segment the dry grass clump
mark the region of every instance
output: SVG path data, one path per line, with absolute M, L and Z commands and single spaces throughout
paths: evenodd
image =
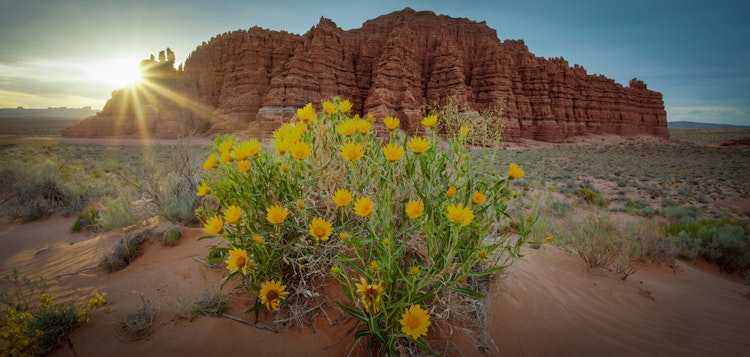
M 142 301 L 139 307 L 134 311 L 126 314 L 117 320 L 117 328 L 116 333 L 121 340 L 132 341 L 139 340 L 149 336 L 153 331 L 153 324 L 156 316 L 154 311 L 150 306 L 149 299 L 142 295 Z
M 191 319 L 201 315 L 212 317 L 221 316 L 227 309 L 227 304 L 226 295 L 219 291 L 217 292 L 205 292 L 200 299 L 193 303 L 193 306 L 189 315 Z
M 100 266 L 109 272 L 113 272 L 123 269 L 131 262 L 141 254 L 141 246 L 145 241 L 153 236 L 154 232 L 153 227 L 146 227 L 133 232 L 124 234 L 115 243 L 111 251 L 103 256 L 100 262 Z

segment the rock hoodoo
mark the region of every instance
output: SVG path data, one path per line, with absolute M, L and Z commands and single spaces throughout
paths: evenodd
M 156 60 L 146 60 L 141 64 L 154 83 L 142 86 L 145 93 L 135 97 L 127 88 L 115 91 L 102 112 L 65 131 L 66 136 L 138 135 L 145 128 L 151 136 L 176 137 L 189 130 L 201 132 L 226 132 L 246 130 L 258 135 L 266 134 L 292 116 L 296 108 L 308 102 L 339 96 L 351 100 L 354 113 L 372 113 L 377 118 L 392 115 L 401 117 L 404 130 L 415 130 L 421 118 L 420 109 L 427 104 L 441 103 L 450 98 L 466 110 L 478 110 L 502 105 L 508 123 L 504 139 L 527 138 L 558 143 L 568 137 L 592 133 L 625 135 L 646 134 L 668 138 L 666 114 L 661 93 L 649 90 L 642 81 L 633 78 L 626 87 L 601 75 L 590 75 L 579 65 L 570 66 L 563 58 L 544 59 L 531 54 L 522 40 L 499 41 L 496 32 L 482 23 L 407 9 L 366 21 L 359 29 L 344 31 L 324 17 L 304 35 L 254 28 L 221 34 L 197 47 L 185 62 L 184 68 L 174 69 L 174 56 L 169 49 Z

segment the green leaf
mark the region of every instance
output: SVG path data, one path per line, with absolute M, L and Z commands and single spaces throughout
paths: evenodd
M 369 320 L 369 319 L 366 315 L 362 314 L 359 312 L 345 306 L 339 302 L 336 302 L 340 309 L 358 320 L 362 322 L 367 324 Z

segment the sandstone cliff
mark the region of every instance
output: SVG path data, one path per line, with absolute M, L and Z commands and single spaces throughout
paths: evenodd
M 668 137 L 666 114 L 661 94 L 647 89 L 646 84 L 635 78 L 625 87 L 601 75 L 589 75 L 583 67 L 570 65 L 563 59 L 545 59 L 533 55 L 522 41 L 500 41 L 495 31 L 482 23 L 405 9 L 365 22 L 361 28 L 345 31 L 324 17 L 304 35 L 255 28 L 222 34 L 196 48 L 185 62 L 184 71 L 175 71 L 168 81 L 159 82 L 154 101 L 146 103 L 155 109 L 146 126 L 150 132 L 163 137 L 180 135 L 190 128 L 212 132 L 247 130 L 259 135 L 267 133 L 292 116 L 296 107 L 338 95 L 351 100 L 354 113 L 373 113 L 377 119 L 391 114 L 400 117 L 405 131 L 415 130 L 421 117 L 420 108 L 427 104 L 443 102 L 450 96 L 466 110 L 477 110 L 503 104 L 508 122 L 505 138 L 512 140 L 522 137 L 558 143 L 568 137 L 592 133 L 625 135 L 644 134 Z M 121 129 L 133 124 L 133 115 L 113 115 L 133 106 L 121 91 L 116 91 L 101 114 L 63 133 L 70 136 L 112 135 L 135 131 Z M 89 131 L 79 129 L 97 126 Z

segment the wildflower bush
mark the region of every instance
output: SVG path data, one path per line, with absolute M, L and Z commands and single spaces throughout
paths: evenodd
M 297 111 L 297 117 L 274 132 L 273 148 L 263 146 L 256 140 L 238 142 L 233 136 L 218 136 L 203 166 L 205 177 L 196 194 L 204 199 L 198 214 L 209 237 L 220 238 L 227 243 L 214 246 L 214 255 L 225 261 L 230 275 L 242 278 L 238 288 L 256 296 L 253 311 L 288 308 L 293 313 L 320 293 L 312 284 L 332 276 L 341 284 L 345 299 L 337 302 L 342 310 L 361 322 L 362 328 L 354 334 L 385 354 L 416 347 L 434 353 L 425 337 L 440 325 L 435 321 L 452 322 L 461 300 L 481 299 L 488 283 L 516 257 L 531 228 L 524 214 L 511 209 L 508 185 L 525 174 L 516 163 L 492 175 L 480 175 L 478 162 L 471 160 L 466 148 L 472 130 L 465 126 L 441 139 L 435 129 L 440 118 L 433 114 L 422 119 L 425 135 L 406 135 L 399 131 L 400 120 L 391 116 L 380 120 L 350 116 L 351 102 L 336 98 L 323 102 L 318 113 L 311 102 Z M 374 125 L 388 134 L 378 138 L 373 132 Z
M 41 356 L 46 354 L 54 348 L 78 326 L 83 323 L 88 322 L 90 313 L 97 308 L 107 303 L 103 294 L 94 289 L 85 305 L 78 307 L 72 302 L 64 303 L 54 303 L 52 294 L 46 293 L 46 285 L 43 279 L 31 279 L 27 277 L 20 277 L 15 269 L 12 274 L 5 277 L 6 281 L 12 284 L 13 288 L 0 293 L 0 301 L 5 307 L 0 314 L 0 356 Z M 37 300 L 33 302 L 34 296 L 38 296 Z

